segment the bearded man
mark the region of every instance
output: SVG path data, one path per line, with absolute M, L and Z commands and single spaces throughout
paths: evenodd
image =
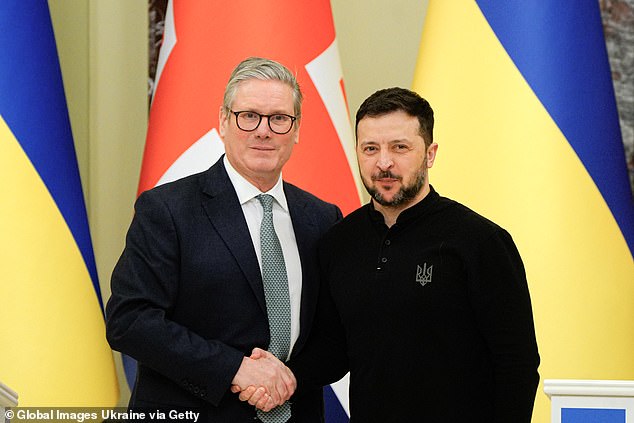
M 506 230 L 457 202 L 439 195 L 429 183 L 429 171 L 437 156 L 438 145 L 433 140 L 434 115 L 429 103 L 414 92 L 400 88 L 389 88 L 375 93 L 362 104 L 356 115 L 357 156 L 363 182 L 371 196 L 370 203 L 353 212 L 330 230 L 320 244 L 321 287 L 316 322 L 307 347 L 288 364 L 298 380 L 298 391 L 332 383 L 350 371 L 350 404 L 351 422 L 443 422 L 530 423 L 538 380 L 539 359 L 530 298 L 523 263 L 514 242 Z M 253 389 L 242 393 L 241 398 L 257 406 L 265 403 Z

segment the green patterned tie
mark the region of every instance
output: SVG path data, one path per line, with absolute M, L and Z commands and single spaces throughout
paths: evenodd
M 290 300 L 286 267 L 280 243 L 274 228 L 272 208 L 273 196 L 266 194 L 262 194 L 257 197 L 262 205 L 264 212 L 260 232 L 262 263 L 262 275 L 270 332 L 270 338 L 269 351 L 282 361 L 287 360 L 290 348 L 291 328 Z M 285 423 L 291 418 L 291 405 L 287 402 L 266 413 L 258 410 L 258 418 L 265 423 Z

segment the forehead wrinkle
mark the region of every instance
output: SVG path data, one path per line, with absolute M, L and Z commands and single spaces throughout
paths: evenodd
M 262 114 L 287 114 L 292 115 L 294 109 L 292 89 L 288 86 L 280 81 L 260 80 L 247 80 L 241 82 L 238 86 L 233 101 L 232 108 L 240 108 L 240 111 L 253 111 Z

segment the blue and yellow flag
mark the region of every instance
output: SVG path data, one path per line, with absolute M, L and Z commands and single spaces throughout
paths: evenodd
M 19 393 L 19 406 L 113 406 L 118 400 L 118 389 L 111 350 L 106 341 L 100 293 L 80 180 L 48 5 L 45 0 L 3 0 L 0 4 L 0 337 L 0 380 Z
M 598 4 L 597 0 L 501 1 L 486 0 L 429 1 L 413 88 L 430 101 L 436 116 L 435 140 L 439 143 L 438 156 L 429 178 L 440 193 L 458 200 L 507 228 L 515 239 L 526 266 L 542 363 L 539 369 L 542 379 L 634 379 L 634 211 Z M 533 422 L 549 421 L 549 402 L 540 386 Z

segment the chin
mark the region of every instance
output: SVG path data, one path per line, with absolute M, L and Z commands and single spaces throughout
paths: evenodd
M 398 192 L 398 189 L 396 192 L 386 191 L 377 190 L 378 194 L 380 194 L 384 201 L 392 202 L 393 201 L 395 196 Z
M 260 157 L 256 158 L 250 159 L 248 164 L 251 169 L 255 171 L 269 172 L 274 170 L 278 165 L 279 163 L 277 159 L 273 159 L 269 157 Z

